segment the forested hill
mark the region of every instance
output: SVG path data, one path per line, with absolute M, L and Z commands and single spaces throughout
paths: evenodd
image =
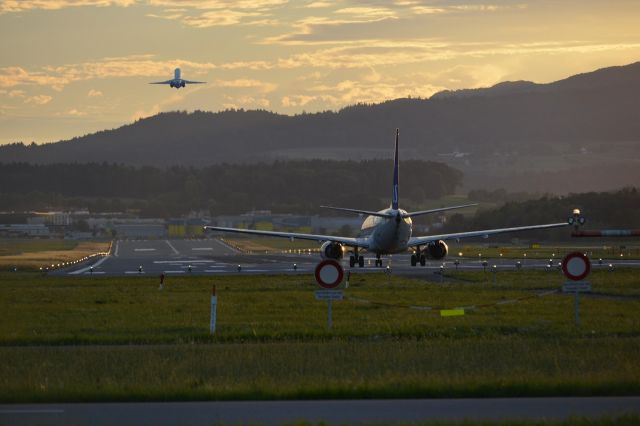
M 446 231 L 457 232 L 466 230 L 489 229 L 507 226 L 519 226 L 527 224 L 535 224 L 559 222 L 569 217 L 574 208 L 579 208 L 587 221 L 584 229 L 640 229 L 640 191 L 635 186 L 610 192 L 592 192 L 571 194 L 562 197 L 548 196 L 524 201 L 508 202 L 494 209 L 479 211 L 474 217 L 465 217 L 459 214 L 452 215 L 446 227 Z M 532 235 L 540 235 L 548 239 L 550 234 L 559 239 L 569 236 L 569 232 L 565 229 L 550 231 L 546 230 Z M 504 239 L 510 239 L 510 235 L 505 235 Z
M 202 168 L 173 167 L 164 169 L 147 166 L 139 168 L 112 164 L 69 164 L 33 165 L 22 163 L 0 165 L 0 204 L 4 210 L 23 211 L 27 210 L 88 208 L 93 212 L 136 210 L 149 217 L 169 217 L 187 213 L 193 210 L 208 210 L 213 214 L 239 214 L 255 209 L 268 209 L 281 213 L 320 213 L 319 205 L 338 205 L 373 210 L 378 210 L 389 205 L 392 193 L 392 160 L 348 161 L 308 160 L 247 165 L 219 165 Z M 463 176 L 459 171 L 440 163 L 408 160 L 401 165 L 400 201 L 403 208 L 414 208 L 428 199 L 436 199 L 454 192 L 461 182 Z
M 414 157 L 431 158 L 438 152 L 466 151 L 473 154 L 516 151 L 520 154 L 550 152 L 559 143 L 576 150 L 592 142 L 600 143 L 605 151 L 611 142 L 621 141 L 635 143 L 640 142 L 640 62 L 625 66 L 607 68 L 548 84 L 535 84 L 526 82 L 502 83 L 489 89 L 440 93 L 430 99 L 398 99 L 380 104 L 350 106 L 339 111 L 287 116 L 264 111 L 233 110 L 214 113 L 198 111 L 191 113 L 178 112 L 164 113 L 118 128 L 43 146 L 16 144 L 0 147 L 0 162 L 54 163 L 59 162 L 112 162 L 136 165 L 185 165 L 202 166 L 227 162 L 252 162 L 291 157 L 355 159 L 377 157 L 390 158 L 396 126 L 401 130 L 401 151 Z

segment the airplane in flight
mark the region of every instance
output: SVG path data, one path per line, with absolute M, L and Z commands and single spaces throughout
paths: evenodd
M 193 81 L 185 80 L 181 78 L 181 69 L 177 67 L 174 71 L 174 79 L 160 82 L 152 82 L 148 84 L 168 84 L 172 88 L 178 89 L 187 85 L 185 84 L 203 84 L 207 82 Z
M 412 249 L 411 264 L 425 266 L 427 259 L 440 260 L 448 254 L 448 247 L 445 241 L 474 237 L 487 237 L 495 234 L 562 227 L 569 226 L 567 222 L 494 229 L 424 236 L 412 236 L 412 217 L 473 206 L 477 204 L 468 204 L 421 211 L 408 212 L 399 207 L 399 169 L 398 148 L 399 130 L 396 129 L 392 195 L 390 207 L 376 212 L 356 209 L 328 206 L 320 207 L 367 216 L 363 223 L 358 237 L 351 237 L 243 229 L 213 226 L 204 226 L 205 230 L 277 237 L 317 241 L 321 243 L 320 255 L 324 259 L 341 260 L 346 250 L 351 251 L 349 262 L 350 266 L 364 267 L 364 258 L 360 253 L 361 249 L 376 255 L 375 267 L 382 267 L 381 255 L 400 253 Z

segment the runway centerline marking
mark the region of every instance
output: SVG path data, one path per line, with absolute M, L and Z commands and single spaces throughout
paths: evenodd
M 114 251 L 114 256 L 117 257 L 118 257 L 119 245 L 120 241 L 118 241 L 120 240 L 116 241 L 116 243 Z
M 195 247 L 191 249 L 195 251 L 211 251 L 214 249 L 211 247 Z
M 156 251 L 156 249 L 154 248 L 135 248 L 134 251 L 139 252 Z

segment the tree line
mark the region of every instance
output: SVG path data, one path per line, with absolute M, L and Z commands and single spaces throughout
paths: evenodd
M 471 217 L 466 217 L 460 214 L 452 215 L 445 226 L 447 232 L 454 232 L 516 226 L 562 222 L 568 219 L 574 208 L 579 208 L 586 219 L 585 229 L 609 229 L 613 228 L 628 229 L 640 229 L 640 192 L 635 186 L 610 192 L 591 192 L 572 194 L 565 196 L 558 196 L 546 195 L 539 198 L 523 201 L 511 201 L 492 209 L 481 210 Z M 527 238 L 543 237 L 545 239 L 567 239 L 570 233 L 569 229 L 560 229 L 526 233 Z M 508 239 L 513 237 L 506 235 L 501 237 L 491 237 L 498 239 Z
M 134 210 L 144 217 L 171 217 L 197 210 L 206 210 L 213 214 L 237 214 L 256 209 L 268 209 L 273 211 L 309 214 L 319 212 L 319 205 L 341 205 L 376 210 L 386 206 L 391 198 L 392 164 L 391 160 L 344 161 L 322 160 L 302 160 L 252 164 L 223 164 L 200 168 L 176 166 L 167 168 L 139 167 L 107 163 L 38 165 L 23 163 L 0 164 L 0 206 L 2 210 L 76 209 L 87 208 L 93 212 Z M 453 192 L 462 182 L 462 172 L 441 163 L 412 160 L 402 161 L 400 197 L 403 208 L 419 207 L 425 200 L 436 199 Z

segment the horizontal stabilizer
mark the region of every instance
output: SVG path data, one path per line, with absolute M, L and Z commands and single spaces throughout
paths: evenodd
M 329 206 L 319 206 L 322 208 L 348 212 L 365 215 L 375 216 L 387 218 L 393 218 L 396 216 L 392 214 L 388 214 L 377 212 L 362 210 L 346 208 L 337 207 Z
M 476 203 L 469 204 L 439 208 L 429 210 L 410 212 L 401 215 L 405 218 L 408 217 L 412 217 L 440 212 L 451 210 L 464 208 L 479 205 Z

